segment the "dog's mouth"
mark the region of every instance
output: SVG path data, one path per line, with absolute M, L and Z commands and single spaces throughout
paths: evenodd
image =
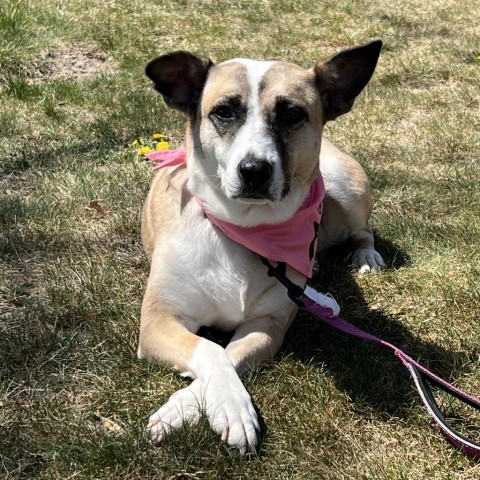
M 232 199 L 241 201 L 245 203 L 262 204 L 276 201 L 273 196 L 269 191 L 265 192 L 253 191 L 246 188 L 243 188 L 239 193 L 232 196 Z
M 260 204 L 273 203 L 278 202 L 282 200 L 289 194 L 290 190 L 290 184 L 285 184 L 280 195 L 275 195 L 270 189 L 252 189 L 247 186 L 243 186 L 240 190 L 233 195 L 229 197 L 234 200 L 238 200 L 243 203 L 254 204 Z

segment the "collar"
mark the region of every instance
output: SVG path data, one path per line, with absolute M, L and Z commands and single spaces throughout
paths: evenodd
M 263 224 L 252 227 L 243 227 L 218 219 L 204 208 L 200 198 L 196 198 L 210 222 L 219 229 L 229 238 L 261 256 L 277 262 L 284 262 L 307 278 L 311 278 L 318 239 L 318 230 L 321 218 L 325 193 L 323 178 L 320 174 L 312 184 L 308 195 L 303 204 L 291 218 L 284 222 L 277 224 Z M 153 170 L 157 170 L 169 166 L 186 164 L 186 150 L 172 150 L 156 151 L 146 155 L 147 159 L 157 164 Z

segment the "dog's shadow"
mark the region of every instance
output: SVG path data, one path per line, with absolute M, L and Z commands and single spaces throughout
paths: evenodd
M 415 398 L 412 382 L 409 375 L 393 352 L 385 347 L 355 338 L 338 331 L 306 312 L 300 312 L 287 333 L 280 354 L 311 364 L 313 362 L 329 372 L 336 386 L 347 393 L 355 404 L 369 407 L 369 411 L 381 417 L 386 415 L 407 416 L 410 407 Z M 364 298 L 356 280 L 354 272 L 349 260 L 347 247 L 337 247 L 324 252 L 319 258 L 319 269 L 311 283 L 321 292 L 329 291 L 335 295 L 342 307 L 341 316 L 358 327 L 395 345 L 447 380 L 456 375 L 456 370 L 467 363 L 464 353 L 450 351 L 414 335 L 398 320 L 383 311 L 370 307 Z M 376 244 L 387 265 L 387 269 L 394 270 L 408 266 L 411 260 L 407 254 L 386 239 L 376 238 Z
M 277 357 L 294 359 L 324 369 L 338 389 L 347 393 L 359 412 L 364 411 L 386 420 L 393 416 L 405 418 L 409 416 L 412 404 L 417 401 L 411 378 L 393 352 L 385 347 L 349 336 L 332 328 L 307 312 L 300 311 L 287 332 L 283 345 Z M 312 285 L 322 292 L 331 291 L 342 305 L 341 316 L 356 326 L 397 346 L 427 367 L 447 380 L 462 374 L 462 366 L 472 361 L 464 353 L 447 350 L 412 334 L 401 322 L 385 312 L 371 307 L 364 298 L 356 280 L 356 275 L 350 261 L 351 249 L 347 246 L 330 248 L 318 257 L 319 268 L 312 280 Z M 376 237 L 376 244 L 387 265 L 387 271 L 407 268 L 411 261 L 408 254 L 386 239 Z M 219 332 L 215 330 L 202 328 L 200 334 L 224 346 L 228 344 L 232 334 Z M 261 419 L 263 438 L 266 434 L 267 427 Z

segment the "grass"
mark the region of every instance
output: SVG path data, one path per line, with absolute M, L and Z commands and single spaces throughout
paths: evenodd
M 208 54 L 217 61 L 239 56 L 294 61 L 306 67 L 343 47 L 382 36 L 385 45 L 376 74 L 352 112 L 327 128 L 327 136 L 362 162 L 371 179 L 376 204 L 372 222 L 389 268 L 379 275 L 359 276 L 350 271 L 346 250 L 333 251 L 322 261 L 317 285 L 338 297 L 346 319 L 394 342 L 461 387 L 479 395 L 480 219 L 479 167 L 480 117 L 477 4 L 472 0 L 381 2 L 353 1 L 172 1 L 2 0 L 0 10 L 0 478 L 11 479 L 229 479 L 476 479 L 480 473 L 479 464 L 451 448 L 431 425 L 398 361 L 380 348 L 349 339 L 300 313 L 276 359 L 247 373 L 244 380 L 267 426 L 261 451 L 253 458 L 244 458 L 220 444 L 205 422 L 172 435 L 160 448 L 152 447 L 145 436 L 146 418 L 184 383 L 168 369 L 136 359 L 140 303 L 149 269 L 140 245 L 139 216 L 152 174 L 129 146 L 132 139 L 163 131 L 177 144 L 184 134 L 181 115 L 167 111 L 143 74 L 143 64 L 158 54 L 181 48 Z M 444 401 L 451 421 L 468 413 Z M 102 208 L 88 208 L 95 199 Z

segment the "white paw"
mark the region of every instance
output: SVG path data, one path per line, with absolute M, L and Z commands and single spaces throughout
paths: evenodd
M 151 416 L 147 427 L 150 438 L 155 443 L 160 443 L 166 435 L 186 424 L 193 424 L 198 421 L 201 411 L 205 412 L 212 428 L 228 445 L 238 448 L 242 454 L 254 451 L 258 445 L 260 428 L 259 427 L 258 418 L 248 393 L 238 378 L 229 379 L 225 378 L 212 379 L 206 387 L 197 379 L 190 386 L 178 391 L 171 396 L 167 403 Z
M 170 433 L 174 430 L 180 428 L 184 423 L 195 424 L 198 420 L 200 416 L 200 412 L 203 408 L 204 403 L 202 386 L 199 380 L 195 380 L 191 385 L 176 392 L 169 398 L 168 402 L 164 405 L 156 412 L 150 416 L 147 431 L 153 443 L 160 443 L 166 434 Z
M 206 412 L 211 426 L 214 431 L 221 436 L 221 439 L 229 445 L 238 448 L 242 454 L 255 451 L 258 445 L 260 428 L 257 415 L 252 403 L 250 396 L 246 390 L 238 377 L 229 379 L 223 378 L 212 380 L 207 385 L 205 390 L 206 406 Z
M 385 263 L 382 257 L 376 250 L 368 248 L 363 248 L 355 251 L 352 259 L 352 263 L 358 268 L 359 273 L 363 274 L 372 271 L 377 271 L 385 268 Z

